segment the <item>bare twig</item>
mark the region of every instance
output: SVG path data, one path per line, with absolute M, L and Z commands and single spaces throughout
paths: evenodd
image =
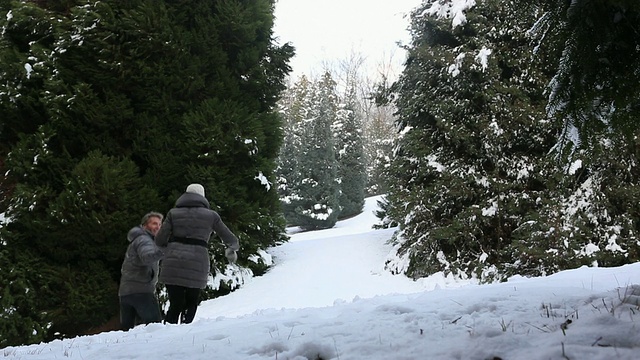
M 528 322 L 526 322 L 524 323 L 532 327 L 537 329 L 542 332 L 547 333 L 551 332 L 540 327 L 534 325 Z
M 572 320 L 568 319 L 565 322 L 560 325 L 560 327 L 564 336 L 566 336 L 566 331 L 568 327 L 568 325 L 572 323 Z
M 594 343 L 593 342 L 591 346 L 593 346 L 597 345 L 599 341 L 603 339 L 603 338 L 601 335 L 599 338 L 598 337 Z

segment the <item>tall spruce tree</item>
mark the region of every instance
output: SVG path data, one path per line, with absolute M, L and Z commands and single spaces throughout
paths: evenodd
M 337 176 L 337 167 L 333 134 L 331 128 L 336 116 L 338 101 L 334 80 L 329 72 L 325 72 L 321 78 L 315 82 L 311 96 L 312 107 L 310 117 L 303 130 L 303 140 L 302 155 L 300 159 L 300 166 L 302 177 L 299 193 L 302 199 L 296 208 L 300 226 L 306 230 L 329 228 L 334 226 L 340 213 L 339 196 L 340 188 Z
M 355 89 L 352 85 L 347 91 L 345 98 L 338 108 L 333 126 L 337 160 L 337 174 L 340 184 L 340 190 L 339 203 L 341 208 L 340 217 L 343 218 L 349 217 L 359 214 L 362 210 L 364 203 L 366 180 L 365 163 L 362 130 L 363 125 L 359 114 L 356 110 L 356 96 Z
M 399 253 L 410 260 L 408 268 L 392 263 L 387 266 L 415 278 L 441 271 L 465 278 L 476 277 L 484 281 L 503 278 L 507 272 L 518 267 L 512 248 L 518 248 L 526 238 L 518 234 L 522 227 L 535 217 L 542 205 L 549 200 L 557 173 L 546 156 L 555 142 L 558 127 L 546 120 L 543 89 L 550 76 L 542 71 L 546 54 L 533 58 L 526 34 L 537 15 L 516 7 L 514 3 L 489 0 L 470 5 L 462 12 L 449 1 L 427 1 L 412 14 L 412 41 L 403 74 L 393 87 L 397 95 L 400 135 L 388 175 L 391 180 L 387 206 L 389 219 L 400 224 Z
M 278 179 L 278 192 L 282 204 L 284 216 L 286 218 L 289 225 L 298 225 L 296 212 L 297 200 L 301 200 L 298 190 L 298 186 L 302 181 L 302 175 L 300 171 L 299 160 L 303 142 L 303 131 L 311 112 L 311 101 L 312 83 L 308 80 L 306 76 L 301 76 L 298 81 L 285 91 L 283 97 L 278 103 L 280 112 L 284 120 L 284 143 L 280 150 L 277 173 Z
M 364 129 L 364 141 L 366 165 L 367 182 L 366 191 L 367 195 L 379 195 L 387 193 L 386 184 L 389 182 L 384 179 L 385 169 L 387 169 L 391 161 L 391 157 L 393 150 L 393 145 L 397 136 L 394 123 L 394 116 L 395 108 L 388 102 L 383 104 L 376 104 L 368 113 Z
M 1 200 L 7 221 L 0 233 L 7 256 L 24 262 L 0 268 L 1 277 L 21 270 L 23 292 L 38 292 L 32 302 L 12 303 L 23 320 L 38 323 L 44 334 L 40 337 L 14 335 L 6 341 L 14 344 L 61 336 L 73 336 L 117 314 L 117 287 L 120 266 L 126 245 L 125 234 L 147 210 L 167 211 L 189 182 L 201 182 L 207 188 L 207 197 L 241 240 L 241 257 L 245 259 L 259 250 L 283 240 L 284 227 L 274 183 L 275 160 L 281 142 L 280 119 L 273 110 L 289 69 L 286 63 L 294 51 L 289 45 L 275 47 L 272 38 L 274 1 L 192 1 L 188 3 L 141 0 L 128 2 L 100 1 L 0 2 L 0 111 L 3 115 L 0 127 L 2 171 Z M 213 268 L 222 255 L 222 248 L 213 240 Z M 254 272 L 264 271 L 264 263 L 245 262 Z
M 531 222 L 532 240 L 540 244 L 540 248 L 520 249 L 522 263 L 543 273 L 581 265 L 615 266 L 639 260 L 640 252 L 636 228 L 640 199 L 638 159 L 638 107 L 640 103 L 635 95 L 640 84 L 638 71 L 629 71 L 640 67 L 640 32 L 637 27 L 640 20 L 640 4 L 636 1 L 601 2 L 585 1 L 536 1 L 518 3 L 522 7 L 532 6 L 540 9 L 541 17 L 531 32 L 535 37 L 537 49 L 544 49 L 559 54 L 552 60 L 559 65 L 548 87 L 549 102 L 547 107 L 549 118 L 563 126 L 554 153 L 565 173 L 560 187 L 566 191 L 540 213 L 541 222 Z
M 339 199 L 340 189 L 337 173 L 337 166 L 332 128 L 338 107 L 338 100 L 335 88 L 336 84 L 332 79 L 331 74 L 327 72 L 318 80 L 313 82 L 310 91 L 303 93 L 307 100 L 300 99 L 292 113 L 295 119 L 297 113 L 303 116 L 300 121 L 295 122 L 289 131 L 299 135 L 299 147 L 295 150 L 296 158 L 296 170 L 292 182 L 287 178 L 289 194 L 285 202 L 285 213 L 290 224 L 295 224 L 306 230 L 329 228 L 334 227 L 340 212 Z

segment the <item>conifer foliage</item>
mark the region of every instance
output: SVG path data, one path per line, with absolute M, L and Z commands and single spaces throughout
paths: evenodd
M 486 2 L 427 1 L 412 14 L 412 43 L 404 72 L 392 89 L 397 96 L 400 135 L 387 176 L 390 195 L 381 215 L 388 223 L 399 223 L 401 231 L 396 236 L 398 252 L 405 257 L 401 262 L 387 264 L 391 269 L 417 278 L 441 271 L 462 278 L 476 277 L 482 281 L 500 280 L 516 274 L 543 275 L 582 265 L 615 266 L 638 260 L 638 188 L 637 117 L 636 72 L 622 80 L 621 70 L 637 68 L 639 35 L 629 19 L 637 19 L 637 2 L 546 1 Z
M 549 86 L 549 111 L 551 115 L 563 119 L 567 127 L 580 133 L 581 142 L 598 142 L 597 133 L 611 130 L 633 138 L 637 133 L 637 115 L 640 104 L 637 95 L 640 90 L 640 45 L 640 2 L 632 0 L 610 1 L 581 1 L 538 0 L 534 1 L 519 1 L 521 6 L 536 5 L 540 10 L 540 18 L 531 31 L 539 46 L 546 46 L 558 52 L 558 70 Z M 571 131 L 565 131 L 563 141 L 570 141 Z
M 397 238 L 400 253 L 410 260 L 408 268 L 403 267 L 404 263 L 387 265 L 392 269 L 417 278 L 441 271 L 465 278 L 472 277 L 489 280 L 503 276 L 503 270 L 513 266 L 511 247 L 518 246 L 520 239 L 514 237 L 520 227 L 533 218 L 553 187 L 554 172 L 545 158 L 555 142 L 554 125 L 546 120 L 544 111 L 545 103 L 542 90 L 547 78 L 531 60 L 526 33 L 533 18 L 500 1 L 482 1 L 461 16 L 454 17 L 450 2 L 430 1 L 415 10 L 412 19 L 413 40 L 403 74 L 393 88 L 397 94 L 400 135 L 387 176 L 390 180 L 386 221 L 400 224 L 401 232 Z
M 279 191 L 286 219 L 290 225 L 296 225 L 307 230 L 333 227 L 339 218 L 355 215 L 362 211 L 366 181 L 361 119 L 355 110 L 353 94 L 340 98 L 332 74 L 327 70 L 319 80 L 311 81 L 304 75 L 288 90 L 280 103 L 280 111 L 285 121 L 285 143 L 280 154 L 278 174 L 279 178 Z
M 292 105 L 292 116 L 289 121 L 298 139 L 293 141 L 300 146 L 294 150 L 295 165 L 288 164 L 291 172 L 284 191 L 289 192 L 285 207 L 285 216 L 291 224 L 298 225 L 307 230 L 326 228 L 332 227 L 337 221 L 340 210 L 338 201 L 340 188 L 337 179 L 337 167 L 332 129 L 332 125 L 335 120 L 337 108 L 337 98 L 335 94 L 335 84 L 330 74 L 326 73 L 321 80 L 313 83 L 309 92 L 304 91 L 307 85 L 304 77 L 301 81 L 301 94 L 309 97 L 294 96 L 295 101 Z M 299 101 L 308 102 L 309 107 L 302 107 Z M 286 175 L 281 174 L 281 179 Z
M 263 262 L 244 262 L 259 250 L 283 240 L 284 220 L 281 216 L 274 173 L 282 135 L 279 115 L 272 111 L 284 86 L 284 79 L 290 69 L 286 63 L 293 53 L 292 46 L 275 47 L 272 40 L 273 0 L 172 2 L 143 0 L 129 1 L 4 1 L 0 1 L 0 127 L 1 203 L 5 221 L 0 230 L 0 279 L 12 279 L 11 297 L 3 298 L 1 314 L 12 313 L 10 331 L 1 331 L 0 344 L 6 345 L 75 335 L 117 314 L 117 285 L 121 261 L 127 246 L 126 233 L 148 210 L 166 212 L 190 182 L 200 182 L 206 187 L 208 199 L 241 241 L 241 262 L 256 272 L 265 271 Z M 212 273 L 223 261 L 221 247 L 213 240 Z M 27 335 L 17 322 L 38 324 Z
M 640 248 L 637 233 L 640 173 L 638 169 L 638 87 L 640 83 L 640 31 L 637 26 L 640 21 L 640 3 L 633 1 L 602 2 L 594 1 L 535 1 L 522 3 L 518 6 L 536 6 L 540 12 L 539 20 L 531 31 L 537 48 L 557 55 L 552 59 L 557 65 L 557 70 L 548 85 L 548 116 L 552 121 L 563 124 L 558 143 L 554 149 L 567 176 L 563 177 L 561 186 L 566 192 L 540 216 L 550 224 L 541 228 L 535 226 L 533 235 L 540 244 L 548 244 L 550 249 L 545 256 L 534 256 L 538 261 L 526 261 L 533 267 L 536 262 L 555 270 L 585 264 L 612 266 L 638 261 Z M 524 249 L 520 254 L 527 254 L 532 251 Z
M 364 141 L 362 132 L 363 123 L 357 112 L 356 106 L 357 100 L 354 88 L 348 89 L 345 99 L 339 106 L 333 126 L 333 135 L 335 142 L 337 165 L 337 170 L 340 187 L 339 203 L 341 208 L 340 217 L 345 218 L 360 214 L 364 205 L 365 188 L 367 179 L 366 175 L 364 149 Z

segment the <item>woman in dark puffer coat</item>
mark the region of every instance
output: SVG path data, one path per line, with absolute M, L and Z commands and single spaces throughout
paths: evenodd
M 157 245 L 164 249 L 165 256 L 160 265 L 159 281 L 166 285 L 170 305 L 165 318 L 166 323 L 177 323 L 182 312 L 182 323 L 190 323 L 194 318 L 199 303 L 200 291 L 206 286 L 210 268 L 210 259 L 208 251 L 208 242 L 214 231 L 222 240 L 226 246 L 225 254 L 231 263 L 237 260 L 236 252 L 239 248 L 239 243 L 237 238 L 222 221 L 218 213 L 210 209 L 210 205 L 204 194 L 204 187 L 199 184 L 192 184 L 187 187 L 186 192 L 177 199 L 175 207 L 170 210 L 155 238 Z

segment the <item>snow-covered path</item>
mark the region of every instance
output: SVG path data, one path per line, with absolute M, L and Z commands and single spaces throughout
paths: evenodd
M 275 266 L 263 276 L 255 278 L 241 288 L 226 296 L 204 302 L 198 311 L 196 319 L 223 316 L 231 317 L 255 312 L 257 298 L 261 309 L 277 309 L 331 306 L 340 302 L 349 302 L 357 298 L 370 298 L 378 295 L 414 293 L 434 288 L 433 282 L 412 281 L 404 276 L 395 276 L 384 270 L 384 259 L 391 250 L 391 245 L 387 243 L 393 233 L 393 229 L 374 230 L 370 225 L 376 222 L 374 212 L 379 197 L 369 199 L 362 214 L 353 218 L 339 222 L 335 228 L 310 232 L 298 232 L 292 228 L 290 242 L 270 250 Z

